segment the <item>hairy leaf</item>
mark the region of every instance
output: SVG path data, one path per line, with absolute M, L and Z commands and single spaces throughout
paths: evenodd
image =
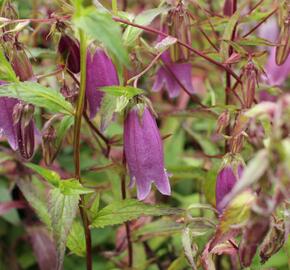
M 4 96 L 9 97 L 16 98 L 39 107 L 44 108 L 51 112 L 56 113 L 73 114 L 74 112 L 72 105 L 67 101 L 65 99 L 60 93 L 50 88 L 41 85 L 41 84 L 34 82 L 30 82 L 16 82 L 3 85 L 0 86 L 0 96 Z
M 61 270 L 63 263 L 65 251 L 67 238 L 69 234 L 72 224 L 77 212 L 79 199 L 79 195 L 63 195 L 59 189 L 54 188 L 49 191 L 49 213 L 51 218 L 52 224 L 52 231 L 54 239 L 56 243 L 58 260 L 57 270 Z
M 118 24 L 112 20 L 111 14 L 101 12 L 94 9 L 86 9 L 82 14 L 74 19 L 74 22 L 77 27 L 81 29 L 91 37 L 96 40 L 103 43 L 115 56 L 122 64 L 128 65 L 129 61 L 128 54 L 122 43 L 121 30 Z
M 81 257 L 84 257 L 86 254 L 86 246 L 85 239 L 84 228 L 83 227 L 79 221 L 74 221 L 70 232 L 68 236 L 67 242 L 67 246 L 70 250 L 73 253 Z
M 96 228 L 111 225 L 121 224 L 127 221 L 131 220 L 136 219 L 141 216 L 155 216 L 170 215 L 180 213 L 182 211 L 178 209 L 174 209 L 162 206 L 145 204 L 145 203 L 132 199 L 128 199 L 126 200 L 116 201 L 110 204 L 102 209 L 97 213 L 96 217 L 93 221 L 91 226 Z

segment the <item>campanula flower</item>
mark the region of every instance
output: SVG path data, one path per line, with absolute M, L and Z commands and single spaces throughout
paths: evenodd
M 124 126 L 124 144 L 125 154 L 131 180 L 130 184 L 131 188 L 136 182 L 137 188 L 137 196 L 139 200 L 144 200 L 148 195 L 150 191 L 152 182 L 154 183 L 160 192 L 165 195 L 170 195 L 171 191 L 169 180 L 164 165 L 163 149 L 162 140 L 154 116 L 148 107 L 144 104 L 139 103 L 132 107 L 127 114 Z
M 161 58 L 165 66 L 162 66 L 158 69 L 152 91 L 157 92 L 161 90 L 164 87 L 168 93 L 169 97 L 172 98 L 177 97 L 182 89 L 181 83 L 190 93 L 194 93 L 192 81 L 192 68 L 190 63 L 184 63 L 174 62 L 171 60 L 170 53 L 167 51 L 162 54 Z
M 99 90 L 101 87 L 108 86 L 119 85 L 119 81 L 117 72 L 113 63 L 104 51 L 98 48 L 93 55 L 88 51 L 86 65 L 87 69 L 86 84 L 86 98 L 89 106 L 90 118 L 93 118 L 96 114 L 100 107 L 103 96 L 103 92 Z
M 66 34 L 62 34 L 58 45 L 58 50 L 62 57 L 68 69 L 75 74 L 80 72 L 80 51 L 79 42 L 73 38 Z
M 219 213 L 222 213 L 224 207 L 222 207 L 222 202 L 224 198 L 232 189 L 237 181 L 238 181 L 242 174 L 243 170 L 244 167 L 242 162 L 238 156 L 233 156 L 230 154 L 225 156 L 223 164 L 217 176 L 216 185 L 216 207 Z

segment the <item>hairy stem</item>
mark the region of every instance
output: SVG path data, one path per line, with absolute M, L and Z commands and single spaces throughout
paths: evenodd
M 75 174 L 75 178 L 82 182 L 80 168 L 80 134 L 82 118 L 83 113 L 84 109 L 85 96 L 86 82 L 86 39 L 84 34 L 82 30 L 79 30 L 80 38 L 80 49 L 81 75 L 81 79 L 79 92 L 79 96 L 77 101 L 75 117 L 74 130 L 74 158 Z M 82 195 L 79 207 L 83 223 L 85 233 L 86 245 L 86 256 L 87 270 L 92 270 L 92 265 L 91 242 L 91 236 L 89 228 L 89 221 L 86 212 L 84 208 L 84 198 Z

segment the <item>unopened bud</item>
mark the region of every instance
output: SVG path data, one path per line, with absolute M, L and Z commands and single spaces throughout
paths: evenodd
M 50 165 L 54 160 L 56 156 L 57 151 L 56 140 L 56 132 L 53 126 L 49 126 L 42 136 L 42 148 L 44 161 L 46 165 Z
M 234 8 L 233 1 L 234 0 L 225 0 L 224 6 L 223 9 L 223 14 L 227 16 L 232 16 L 233 12 L 233 6 Z
M 34 109 L 33 105 L 28 104 L 24 104 L 20 102 L 14 106 L 13 113 L 13 120 L 17 138 L 17 142 L 20 155 L 25 159 L 29 159 L 33 156 L 34 152 L 35 137 L 34 130 L 34 122 L 33 117 Z
M 222 112 L 217 121 L 217 126 L 216 131 L 218 134 L 222 133 L 225 128 L 229 125 L 230 119 L 230 115 L 228 110 L 227 110 L 223 112 Z
M 247 64 L 244 71 L 243 82 L 244 91 L 245 95 L 245 102 L 246 108 L 250 108 L 252 105 L 254 101 L 256 89 L 257 82 L 258 72 L 253 62 L 250 60 Z
M 169 32 L 170 35 L 177 38 L 186 44 L 191 44 L 190 18 L 186 9 L 182 1 L 179 1 L 178 5 L 170 10 L 168 13 L 167 23 Z M 170 53 L 172 61 L 187 60 L 189 59 L 189 50 L 183 46 L 180 46 L 180 45 L 176 43 L 170 47 Z
M 80 50 L 78 41 L 66 34 L 62 34 L 59 42 L 58 49 L 58 50 L 62 57 L 67 67 L 71 72 L 75 73 L 79 73 L 80 71 Z
M 289 40 L 290 36 L 290 6 L 287 0 L 284 0 L 282 4 L 281 3 L 278 15 L 279 13 L 279 20 L 280 32 L 278 44 L 279 44 L 276 49 L 276 65 L 280 65 L 284 64 L 287 59 L 290 52 L 290 44 Z
M 12 53 L 10 58 L 11 64 L 16 75 L 19 77 L 20 81 L 27 81 L 33 79 L 33 77 L 34 77 L 31 63 L 27 55 L 24 50 L 23 50 L 19 44 L 18 44 L 16 45 L 15 45 Z

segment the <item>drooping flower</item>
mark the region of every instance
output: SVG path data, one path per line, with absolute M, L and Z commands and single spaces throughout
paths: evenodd
M 2 134 L 6 137 L 9 144 L 14 151 L 17 150 L 23 159 L 29 159 L 34 155 L 35 141 L 35 135 L 36 131 L 33 117 L 34 111 L 34 106 L 30 104 L 26 104 L 15 98 L 4 97 L 0 97 L 0 129 Z M 14 49 L 9 56 L 10 61 L 15 73 L 21 81 L 32 80 L 35 78 L 33 73 L 32 66 L 26 54 L 21 45 L 21 44 L 14 44 Z M 0 80 L 0 86 L 8 83 Z
M 15 151 L 18 149 L 18 145 L 16 129 L 14 124 L 13 117 L 13 110 L 14 106 L 19 102 L 15 99 L 6 97 L 0 97 L 0 128 L 1 132 L 0 133 L 6 137 L 9 144 L 11 148 Z
M 96 114 L 100 107 L 103 96 L 103 92 L 99 90 L 101 87 L 108 86 L 119 85 L 119 81 L 118 77 L 117 72 L 113 63 L 104 51 L 98 48 L 93 55 L 88 51 L 87 56 L 87 60 L 86 65 L 87 69 L 86 84 L 86 98 L 89 106 L 90 118 L 93 118 Z
M 164 86 L 167 91 L 169 96 L 171 98 L 177 97 L 182 89 L 182 84 L 190 93 L 194 93 L 192 81 L 192 69 L 191 64 L 187 63 L 180 63 L 171 61 L 170 53 L 167 51 L 162 54 L 161 58 L 165 66 L 162 66 L 158 69 L 152 91 L 156 92 L 160 91 Z
M 58 50 L 60 54 L 61 54 L 68 69 L 75 74 L 80 72 L 80 49 L 78 41 L 75 39 L 66 34 L 62 34 L 60 40 L 59 39 Z
M 164 165 L 163 149 L 162 140 L 154 116 L 148 107 L 144 104 L 139 103 L 131 108 L 127 114 L 124 126 L 124 148 L 130 176 L 131 180 L 130 185 L 132 187 L 136 181 L 137 189 L 137 196 L 139 200 L 145 199 L 148 195 L 150 191 L 152 182 L 154 183 L 160 192 L 165 195 L 170 195 L 171 191 L 169 180 Z
M 156 92 L 161 90 L 164 87 L 168 93 L 169 97 L 172 98 L 177 97 L 182 89 L 190 93 L 194 93 L 194 90 L 192 82 L 192 65 L 188 62 L 190 55 L 190 51 L 186 48 L 177 43 L 175 43 L 168 48 L 161 56 L 163 64 L 158 70 L 155 77 L 155 81 L 152 90 Z M 191 44 L 192 39 L 190 30 L 191 20 L 186 5 L 180 0 L 177 5 L 169 10 L 166 20 L 167 24 L 162 26 L 163 32 L 167 32 L 171 36 L 176 38 L 186 44 Z M 164 37 L 159 36 L 156 42 L 162 42 Z
M 243 167 L 244 167 L 242 162 L 238 156 L 233 156 L 230 154 L 225 156 L 223 164 L 217 176 L 216 185 L 216 207 L 219 213 L 221 214 L 225 206 L 225 205 L 222 204 L 223 200 L 228 193 L 232 190 L 235 184 L 239 179 L 241 176 L 243 171 Z
M 281 65 L 277 65 L 275 61 L 276 48 L 272 47 L 266 64 L 265 69 L 267 76 L 268 82 L 269 84 L 274 86 L 275 85 L 277 86 L 282 85 L 287 78 L 290 74 L 290 56 L 288 56 L 287 60 Z

